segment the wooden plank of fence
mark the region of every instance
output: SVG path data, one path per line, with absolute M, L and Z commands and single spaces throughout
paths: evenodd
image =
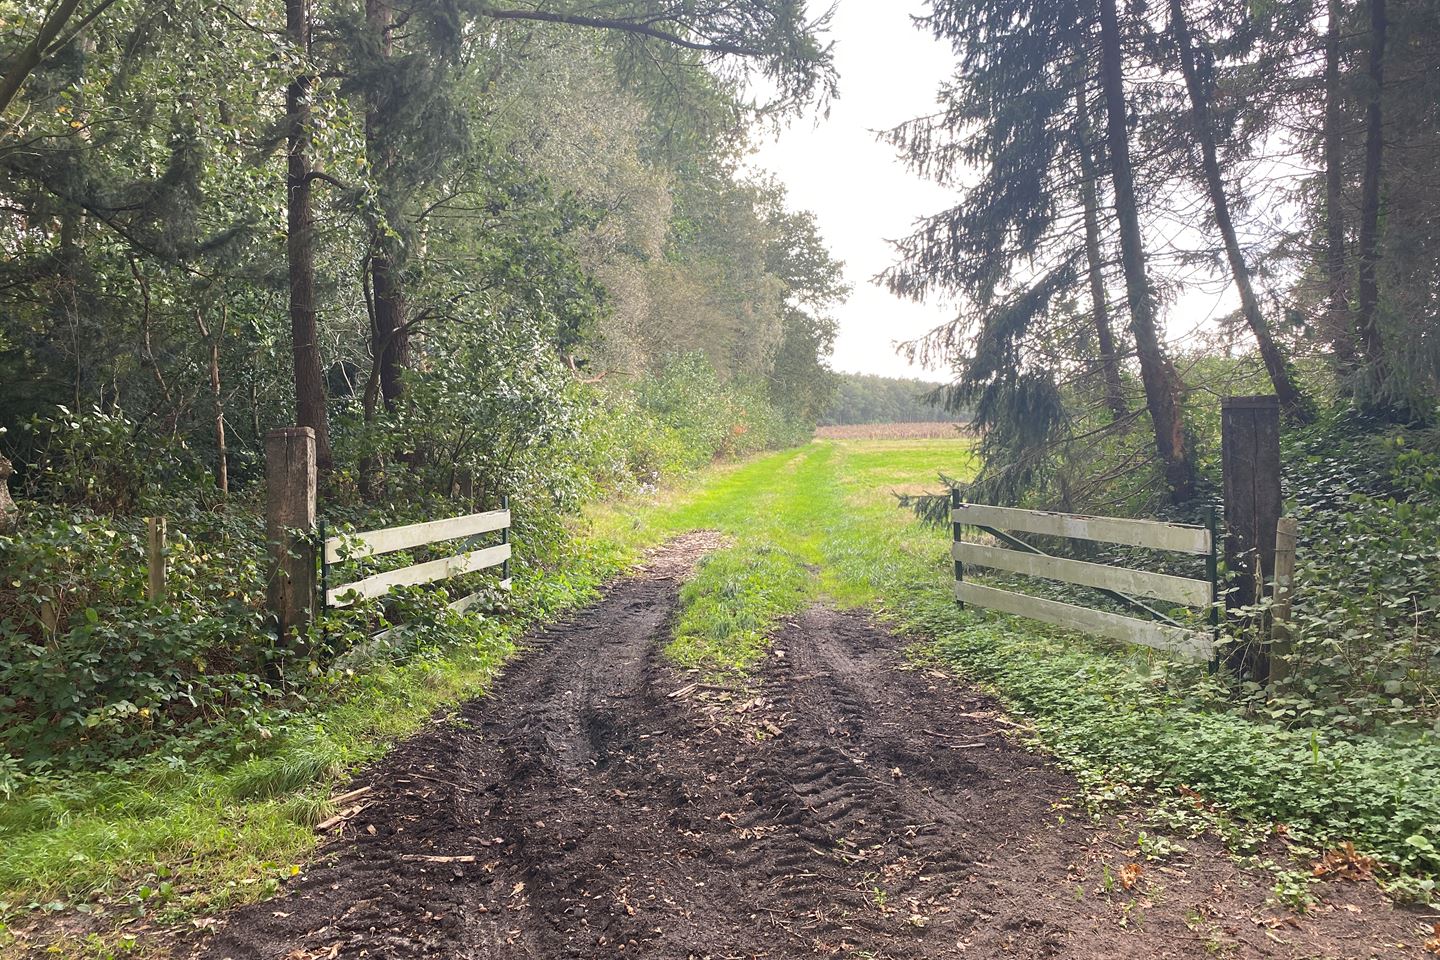
M 952 511 L 952 520 L 960 524 L 993 527 L 1006 530 L 1097 541 L 1208 556 L 1210 549 L 1210 531 L 1203 527 L 1133 519 L 1097 517 L 973 504 L 963 504 Z
M 963 602 L 1015 615 L 1036 619 L 1074 630 L 1147 646 L 1192 659 L 1207 660 L 1212 656 L 1213 641 L 1206 634 L 1092 609 L 983 586 L 970 582 L 956 583 L 956 597 Z
M 393 587 L 423 584 L 503 564 L 511 555 L 511 545 L 506 543 L 374 575 L 354 582 L 330 589 L 327 594 L 327 601 L 331 606 L 342 607 L 361 599 L 367 599 L 384 595 Z
M 152 602 L 160 602 L 165 598 L 167 585 L 167 562 L 165 553 L 167 528 L 165 517 L 147 517 L 147 526 L 148 599 Z
M 324 548 L 326 563 L 337 563 L 344 559 L 357 559 L 380 555 L 404 549 L 506 529 L 510 526 L 511 516 L 509 510 L 499 510 L 366 532 L 346 537 L 332 537 L 326 540 Z M 348 546 L 348 554 L 341 546 Z
M 1196 607 L 1208 606 L 1212 601 L 1212 587 L 1209 582 L 1164 574 L 1086 562 L 959 541 L 952 546 L 953 559 L 981 566 L 1119 592 L 1131 596 L 1143 596 Z

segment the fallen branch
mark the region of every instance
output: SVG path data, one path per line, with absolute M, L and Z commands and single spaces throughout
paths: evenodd
M 372 790 L 372 786 L 364 786 L 332 798 L 331 802 L 338 806 L 342 806 L 347 803 L 367 794 Z
M 368 808 L 369 804 L 361 804 L 342 811 L 316 825 L 315 832 L 325 832 L 357 815 L 364 810 Z

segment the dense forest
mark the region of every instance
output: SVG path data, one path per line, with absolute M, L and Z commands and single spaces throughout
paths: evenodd
M 1 3 L 0 171 L 0 453 L 20 509 L 3 511 L 5 585 L 0 588 L 0 791 L 41 770 L 135 755 L 218 710 L 289 697 L 376 624 L 373 606 L 309 645 L 264 628 L 264 435 L 280 425 L 312 427 L 320 473 L 319 515 L 335 529 L 363 529 L 514 504 L 519 549 L 536 564 L 561 547 L 565 516 L 595 493 L 651 485 L 702 464 L 807 438 L 830 397 L 831 309 L 846 290 L 809 214 L 789 209 L 782 186 L 742 165 L 754 124 L 829 98 L 835 81 L 823 25 L 799 4 L 686 3 L 659 15 L 645 2 L 502 10 L 471 2 L 199 2 L 195 0 Z M 144 603 L 144 517 L 169 517 L 171 583 L 163 603 Z M 130 667 L 142 635 L 144 669 Z
M 943 384 L 912 378 L 898 378 L 861 374 L 836 374 L 833 398 L 818 421 L 822 425 L 837 425 L 929 422 L 965 418 L 960 414 L 946 410 L 943 403 Z
M 809 215 L 789 211 L 779 185 L 739 171 L 751 118 L 827 94 L 827 54 L 802 17 L 722 4 L 689 5 L 670 31 L 636 9 L 558 18 L 545 10 L 496 12 L 463 3 L 99 3 L 7 4 L 0 167 L 5 262 L 0 267 L 0 427 L 25 489 L 45 498 L 128 507 L 157 469 L 189 474 L 218 498 L 253 479 L 263 431 L 285 422 L 314 427 L 329 494 L 378 504 L 405 489 L 446 494 L 456 469 L 473 473 L 477 491 L 559 489 L 587 456 L 584 420 L 607 405 L 636 403 L 669 377 L 725 393 L 761 445 L 812 422 L 828 397 L 823 361 L 834 331 L 826 312 L 842 287 Z M 89 490 L 67 483 L 81 445 L 116 442 L 136 453 Z
M 990 496 L 1098 503 L 1117 498 L 1115 479 L 1128 474 L 1133 506 L 1186 505 L 1203 495 L 1214 396 L 1273 391 L 1296 428 L 1337 416 L 1356 418 L 1382 434 L 1387 424 L 1433 424 L 1440 392 L 1436 198 L 1432 175 L 1440 149 L 1435 54 L 1440 25 L 1429 0 L 1234 4 L 1180 0 L 1140 6 L 1102 0 L 1053 3 L 935 0 L 920 25 L 953 47 L 958 65 L 934 112 L 894 128 L 886 137 L 916 172 L 956 189 L 955 204 L 919 223 L 885 280 L 896 293 L 917 298 L 940 292 L 961 301 L 960 319 L 909 345 L 912 353 L 954 365 L 951 405 L 972 406 L 985 438 L 986 468 L 979 484 Z M 1154 463 L 1159 474 L 1131 468 Z

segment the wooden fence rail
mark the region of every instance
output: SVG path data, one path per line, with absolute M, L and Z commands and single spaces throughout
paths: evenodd
M 509 567 L 512 551 L 509 536 L 511 514 L 507 506 L 499 510 L 342 536 L 324 537 L 322 556 L 322 594 L 327 607 L 344 607 L 359 601 L 383 596 L 394 587 L 425 584 L 497 566 L 502 567 L 501 589 L 510 589 Z M 407 549 L 464 538 L 470 538 L 497 531 L 503 535 L 500 543 L 368 576 L 333 587 L 329 587 L 330 567 L 346 560 L 367 558 Z M 452 603 L 452 607 L 463 609 L 472 603 L 477 594 Z
M 1191 607 L 1213 608 L 1217 593 L 1214 557 L 1216 539 L 1211 528 L 1153 521 L 1087 516 L 962 503 L 957 490 L 952 499 L 953 558 L 955 565 L 955 594 L 957 601 L 1047 622 L 1070 629 L 1147 646 L 1192 659 L 1212 659 L 1215 639 L 1207 632 L 1180 626 L 1134 598 L 1143 597 Z M 1013 536 L 1017 532 L 1102 542 L 1210 557 L 1210 580 L 1197 580 L 1168 574 L 1052 556 Z M 973 583 L 965 580 L 966 564 L 1098 589 L 1152 615 L 1153 619 L 1143 619 Z M 963 541 L 962 532 L 967 526 L 984 530 L 1018 550 Z

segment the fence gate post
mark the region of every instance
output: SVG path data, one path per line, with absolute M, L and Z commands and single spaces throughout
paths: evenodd
M 1255 604 L 1264 594 L 1264 586 L 1274 577 L 1276 530 L 1283 506 L 1280 479 L 1280 403 L 1276 396 L 1225 397 L 1222 401 L 1222 461 L 1226 534 L 1224 554 L 1230 589 L 1225 603 L 1233 618 L 1237 609 Z M 1268 631 L 1262 623 L 1234 623 L 1245 628 L 1253 640 L 1236 648 L 1226 659 L 1231 669 L 1262 683 L 1269 679 L 1270 665 Z
M 266 477 L 267 489 L 266 530 L 273 567 L 268 584 L 269 607 L 275 618 L 281 643 L 302 642 L 315 608 L 315 550 L 312 535 L 315 526 L 317 471 L 315 434 L 311 427 L 288 427 L 269 431 L 266 437 Z
M 147 556 L 148 580 L 147 597 L 152 602 L 161 602 L 166 598 L 167 588 L 167 559 L 166 555 L 167 527 L 166 518 L 162 516 L 147 517 Z
M 13 470 L 11 462 L 5 456 L 0 456 L 0 535 L 15 533 L 18 526 L 19 511 L 10 494 L 8 486 L 8 482 Z
M 952 557 L 955 549 L 954 545 L 960 543 L 962 539 L 962 526 L 955 518 L 955 513 L 962 506 L 962 496 L 958 487 L 952 487 L 950 493 L 951 526 L 952 538 Z M 953 558 L 953 570 L 954 580 L 957 585 L 964 581 L 964 563 L 957 557 Z M 957 604 L 962 610 L 965 606 L 964 601 L 957 598 Z M 958 590 L 958 586 L 954 589 Z

